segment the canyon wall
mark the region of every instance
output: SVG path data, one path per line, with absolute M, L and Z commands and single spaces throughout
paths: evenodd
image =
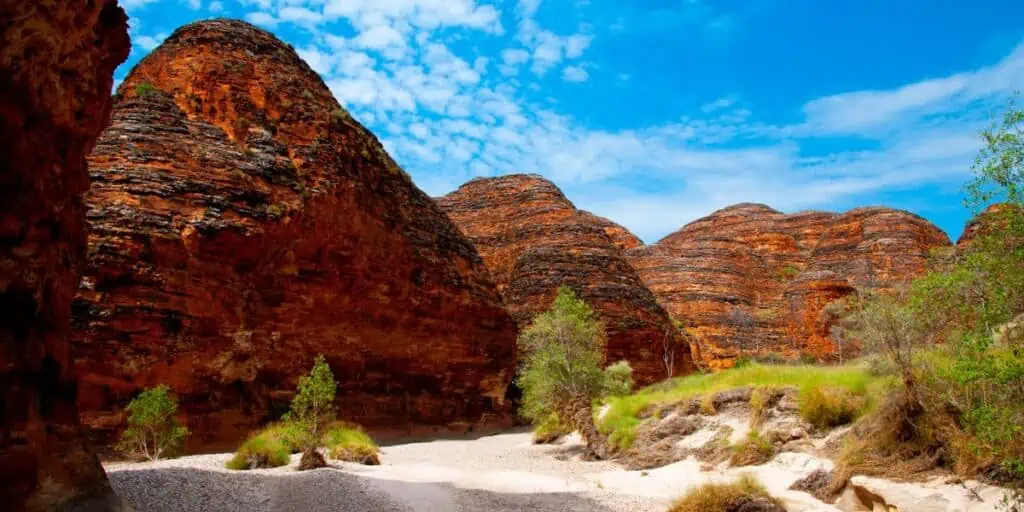
M 924 272 L 930 250 L 951 245 L 947 236 L 930 222 L 908 212 L 878 207 L 855 209 L 845 213 L 807 212 L 786 215 L 759 204 L 741 204 L 722 209 L 686 225 L 653 245 L 631 249 L 624 253 L 646 284 L 673 317 L 683 322 L 704 362 L 713 368 L 730 367 L 738 356 L 764 356 L 772 353 L 791 360 L 803 355 L 826 360 L 839 359 L 842 340 L 830 337 L 831 319 L 821 312 L 829 303 L 862 287 L 889 291 Z M 843 351 L 853 355 L 857 347 L 846 346 Z
M 522 328 L 535 316 L 549 308 L 558 288 L 563 285 L 569 286 L 598 313 L 604 322 L 608 339 L 606 359 L 610 362 L 626 359 L 631 363 L 637 381 L 642 384 L 664 379 L 668 374 L 677 375 L 691 372 L 693 368 L 688 346 L 675 331 L 669 318 L 623 255 L 621 247 L 639 244 L 639 239 L 607 220 L 577 209 L 554 184 L 537 175 L 509 175 L 496 178 L 475 179 L 437 201 L 474 244 L 490 270 L 510 312 Z M 664 356 L 667 352 L 669 356 L 667 367 Z
M 317 353 L 323 353 L 337 378 L 339 415 L 380 431 L 429 426 L 462 428 L 481 423 L 505 423 L 509 410 L 504 393 L 514 374 L 516 328 L 476 251 L 438 207 L 385 152 L 379 141 L 339 106 L 319 76 L 291 48 L 268 33 L 240 21 L 214 20 L 182 26 L 138 65 L 119 88 L 111 122 L 89 159 L 93 186 L 86 197 L 92 230 L 88 245 L 88 263 L 74 307 L 74 354 L 80 379 L 78 404 L 96 440 L 109 441 L 124 423 L 123 407 L 140 389 L 166 383 L 180 396 L 183 416 L 192 430 L 189 450 L 231 449 L 252 430 L 286 411 L 299 377 L 309 370 Z
M 85 208 L 80 197 L 89 185 L 85 156 L 109 118 L 113 69 L 128 56 L 127 17 L 114 0 L 83 1 L 77 0 L 50 1 L 0 0 L 0 275 L 0 397 L 0 508 L 7 510 L 113 510 L 118 506 L 99 461 L 84 441 L 75 402 L 75 386 L 69 338 L 69 316 L 86 242 Z

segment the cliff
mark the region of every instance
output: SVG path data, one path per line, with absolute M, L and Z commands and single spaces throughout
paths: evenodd
M 665 378 L 668 373 L 663 360 L 667 335 L 673 376 L 693 371 L 688 345 L 674 333 L 669 317 L 641 281 L 636 271 L 624 258 L 618 244 L 633 237 L 625 229 L 576 208 L 554 184 L 537 175 L 508 175 L 503 177 L 472 180 L 438 201 L 442 208 L 472 241 L 488 266 L 511 314 L 522 328 L 536 315 L 548 309 L 558 288 L 563 285 L 569 286 L 598 313 L 605 324 L 608 341 L 606 359 L 610 362 L 625 359 L 632 364 L 637 382 L 648 383 Z M 610 237 L 609 231 L 627 236 Z
M 75 383 L 70 353 L 69 314 L 84 253 L 86 232 L 85 210 L 80 197 L 89 185 L 85 156 L 109 118 L 113 69 L 128 56 L 127 17 L 114 0 L 27 2 L 23 0 L 0 0 L 0 241 L 0 397 L 0 502 L 4 510 L 114 510 L 118 505 L 98 460 L 84 441 L 75 402 Z
M 858 208 L 842 214 L 823 212 L 803 212 L 787 215 L 759 204 L 740 204 L 725 208 L 687 225 L 653 245 L 627 250 L 626 255 L 645 283 L 672 316 L 682 321 L 698 344 L 702 359 L 713 368 L 731 367 L 736 357 L 774 354 L 793 359 L 805 354 L 821 359 L 838 359 L 840 347 L 830 336 L 830 319 L 820 313 L 827 304 L 861 287 L 890 290 L 924 272 L 930 250 L 951 245 L 947 236 L 934 225 L 911 213 L 885 208 Z M 855 347 L 843 347 L 845 352 L 855 353 Z
M 316 355 L 323 352 L 339 383 L 337 403 L 342 417 L 379 430 L 505 422 L 509 408 L 504 399 L 515 365 L 515 328 L 477 252 L 431 199 L 417 188 L 372 135 L 339 106 L 321 79 L 291 48 L 268 33 L 240 21 L 211 20 L 180 27 L 132 71 L 118 91 L 110 127 L 103 133 L 89 161 L 93 186 L 86 198 L 90 223 L 89 260 L 74 307 L 74 353 L 80 378 L 79 403 L 83 418 L 97 439 L 108 440 L 124 424 L 123 406 L 141 389 L 163 383 L 178 394 L 190 429 L 189 450 L 231 448 L 261 423 L 278 418 L 287 408 L 299 376 L 308 371 Z

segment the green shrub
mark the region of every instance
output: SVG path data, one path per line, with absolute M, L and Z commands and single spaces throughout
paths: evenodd
M 132 400 L 126 408 L 128 415 L 128 427 L 122 432 L 118 448 L 131 455 L 142 456 L 150 460 L 159 460 L 161 456 L 165 455 L 181 448 L 182 443 L 189 433 L 188 429 L 180 425 L 175 418 L 178 407 L 177 400 L 166 385 L 160 385 L 155 388 L 145 390 Z
M 331 111 L 331 121 L 336 127 L 340 127 L 344 126 L 347 122 L 351 120 L 351 115 L 343 109 L 339 108 Z
M 287 211 L 287 207 L 282 204 L 271 204 L 266 207 L 267 214 L 270 218 L 275 220 L 279 220 L 284 217 Z
M 734 466 L 758 465 L 770 461 L 775 452 L 775 449 L 771 442 L 764 438 L 755 430 L 750 430 L 744 439 L 732 446 L 732 455 L 729 462 Z
M 698 486 L 690 490 L 670 506 L 667 512 L 727 512 L 739 510 L 748 502 L 757 501 L 765 501 L 785 511 L 781 502 L 770 496 L 764 486 L 751 475 L 743 475 L 733 483 L 709 483 Z M 765 510 L 765 508 L 750 508 L 754 510 Z
M 282 440 L 274 434 L 264 431 L 246 440 L 225 465 L 228 469 L 241 470 L 277 467 L 287 465 L 290 460 L 290 450 Z
M 147 82 L 143 82 L 136 85 L 135 89 L 136 95 L 144 99 L 155 93 L 156 89 L 151 83 Z
M 300 451 L 307 452 L 315 451 L 319 447 L 327 425 L 334 420 L 336 412 L 334 402 L 337 386 L 331 370 L 322 354 L 318 354 L 314 361 L 314 365 L 309 374 L 300 378 L 297 395 L 293 398 L 290 411 L 285 415 L 285 421 L 295 426 L 299 435 Z
M 776 276 L 778 280 L 783 282 L 792 280 L 800 274 L 800 269 L 791 265 L 781 268 L 778 272 Z
M 359 426 L 343 422 L 337 422 L 328 428 L 324 437 L 324 443 L 331 458 L 351 462 L 369 465 L 379 465 L 379 447 Z
M 623 360 L 608 366 L 605 370 L 605 396 L 611 396 L 616 397 L 625 396 L 631 393 L 633 386 L 632 368 L 628 361 Z
M 564 286 L 559 289 L 550 311 L 538 315 L 520 335 L 517 341 L 522 364 L 517 382 L 523 391 L 521 414 L 536 423 L 544 421 L 553 412 L 579 431 L 592 455 L 603 458 L 606 454 L 606 438 L 595 428 L 591 403 L 606 395 L 607 391 L 622 384 L 609 384 L 610 379 L 622 377 L 624 366 L 609 373 L 601 369 L 606 338 L 603 324 L 588 305 L 577 297 L 570 288 Z
M 545 444 L 553 442 L 564 436 L 572 433 L 573 429 L 571 426 L 560 420 L 559 416 L 555 413 L 551 413 L 548 417 L 536 425 L 532 438 L 534 444 Z
M 801 417 L 816 427 L 824 429 L 846 424 L 851 422 L 861 415 L 865 408 L 867 403 L 864 397 L 856 396 L 844 389 L 836 386 L 823 385 L 804 390 L 800 393 L 798 401 Z

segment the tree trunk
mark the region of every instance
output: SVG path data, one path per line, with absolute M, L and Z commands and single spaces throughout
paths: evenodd
M 569 412 L 568 416 L 571 420 L 573 425 L 580 433 L 586 445 L 586 454 L 597 459 L 604 459 L 608 458 L 607 437 L 598 430 L 593 420 L 593 415 L 590 400 L 582 395 L 572 400 L 568 406 Z

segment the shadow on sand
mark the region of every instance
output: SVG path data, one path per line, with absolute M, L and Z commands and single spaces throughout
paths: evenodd
M 460 511 L 508 511 L 606 512 L 611 510 L 587 496 L 576 493 L 504 493 L 485 490 L 458 488 L 447 482 L 427 483 L 364 477 L 344 472 L 335 468 L 326 468 L 310 471 L 243 471 L 231 472 L 179 467 L 127 469 L 108 472 L 113 489 L 137 512 L 260 511 L 280 512 L 329 511 L 333 512 L 394 511 L 433 512 Z

